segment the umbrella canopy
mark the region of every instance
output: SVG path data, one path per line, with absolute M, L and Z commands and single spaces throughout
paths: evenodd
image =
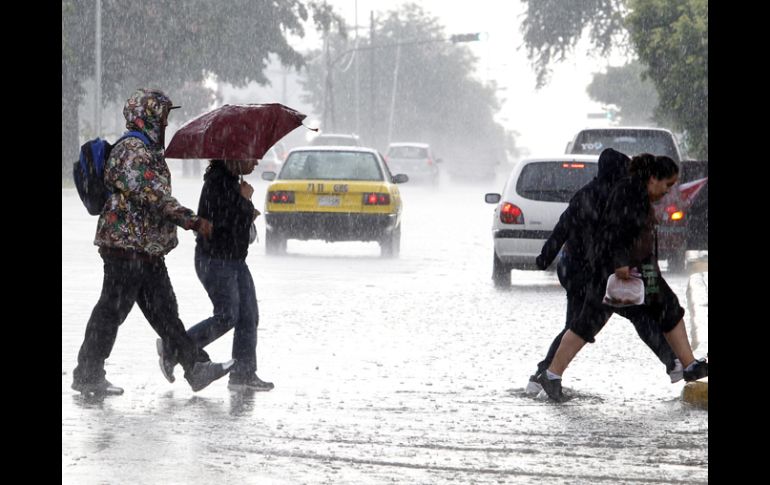
M 192 119 L 182 126 L 173 136 L 165 152 L 166 158 L 199 159 L 256 160 L 262 158 L 271 147 L 284 136 L 302 124 L 305 115 L 278 103 L 268 104 L 226 105 Z

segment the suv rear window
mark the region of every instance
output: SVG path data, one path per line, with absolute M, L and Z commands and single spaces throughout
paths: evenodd
M 525 166 L 519 176 L 516 187 L 516 193 L 525 198 L 538 201 L 561 202 L 568 203 L 574 193 L 595 177 L 598 171 L 597 163 L 581 162 L 568 162 L 543 162 L 531 163 Z
M 633 129 L 601 129 L 599 130 L 583 130 L 577 136 L 571 148 L 571 153 L 578 154 L 599 154 L 606 148 L 613 148 L 631 157 L 645 152 L 657 155 L 667 155 L 677 162 L 680 161 L 674 141 L 671 135 L 665 131 Z
M 388 156 L 394 158 L 404 158 L 423 159 L 428 157 L 427 149 L 421 147 L 409 146 L 398 146 L 396 147 L 391 147 L 388 152 Z
M 360 146 L 360 142 L 355 136 L 322 135 L 320 135 L 314 139 L 311 144 L 317 146 Z

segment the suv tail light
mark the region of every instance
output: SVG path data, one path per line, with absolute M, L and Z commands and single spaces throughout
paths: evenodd
M 500 219 L 502 223 L 509 224 L 524 224 L 524 218 L 521 209 L 517 206 L 509 202 L 505 202 L 502 206 L 500 212 Z
M 270 191 L 268 194 L 268 199 L 270 203 L 283 204 L 293 204 L 295 201 L 295 193 L 292 191 Z
M 390 205 L 390 195 L 387 193 L 363 193 L 363 205 Z
M 674 221 L 678 221 L 684 218 L 684 212 L 677 207 L 677 206 L 672 204 L 665 208 L 665 212 L 670 220 Z

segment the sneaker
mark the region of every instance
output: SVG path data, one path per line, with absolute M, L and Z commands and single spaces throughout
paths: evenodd
M 210 361 L 202 362 L 196 362 L 190 374 L 185 376 L 193 391 L 197 392 L 203 389 L 216 380 L 227 374 L 235 363 L 232 359 L 224 363 L 215 363 Z
M 679 359 L 675 359 L 675 365 L 674 369 L 668 372 L 670 379 L 671 383 L 675 383 L 680 381 L 684 378 L 683 371 L 683 367 Z
M 263 381 L 256 374 L 252 374 L 245 378 L 241 378 L 231 375 L 228 384 L 228 389 L 235 391 L 271 391 L 274 387 L 274 383 Z
M 542 390 L 547 394 L 549 398 L 557 402 L 564 402 L 566 399 L 562 391 L 561 379 L 548 379 L 546 371 L 541 371 L 536 377 L 537 382 L 542 386 Z
M 693 364 L 691 364 L 690 370 L 685 369 L 683 372 L 684 380 L 687 382 L 691 382 L 708 376 L 708 363 L 706 358 L 696 359 Z
M 117 387 L 102 377 L 102 380 L 98 382 L 89 383 L 78 381 L 73 381 L 71 388 L 84 394 L 103 395 L 122 395 L 124 392 L 123 388 Z
M 530 395 L 536 395 L 540 393 L 543 389 L 542 385 L 537 381 L 537 373 L 530 376 L 528 383 L 525 390 L 525 394 Z
M 156 346 L 157 352 L 159 356 L 159 365 L 162 373 L 165 378 L 171 383 L 175 382 L 175 378 L 173 374 L 174 368 L 176 364 L 172 359 L 166 357 L 166 354 L 162 339 L 156 339 Z

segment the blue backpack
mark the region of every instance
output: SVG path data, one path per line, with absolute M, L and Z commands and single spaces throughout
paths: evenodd
M 99 215 L 111 193 L 107 188 L 104 182 L 104 167 L 113 147 L 125 138 L 132 137 L 138 138 L 146 145 L 150 144 L 149 140 L 143 133 L 136 131 L 128 131 L 112 145 L 102 138 L 96 138 L 88 141 L 81 146 L 79 160 L 73 164 L 73 175 L 78 194 L 90 215 Z

